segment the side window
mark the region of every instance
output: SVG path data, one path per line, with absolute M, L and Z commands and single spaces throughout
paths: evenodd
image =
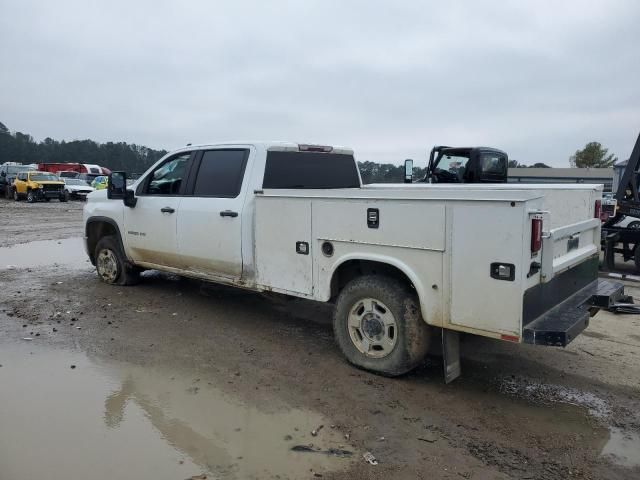
M 186 152 L 171 158 L 156 168 L 150 175 L 144 193 L 150 195 L 178 195 L 184 182 L 187 171 L 187 166 L 192 152 Z
M 244 172 L 249 151 L 245 149 L 235 149 L 233 150 L 213 150 L 205 151 L 202 156 L 195 183 L 194 192 L 194 196 L 204 196 L 228 198 L 233 198 L 237 197 L 241 189 Z

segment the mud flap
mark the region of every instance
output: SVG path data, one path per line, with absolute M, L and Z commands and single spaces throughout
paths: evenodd
M 443 362 L 445 382 L 447 384 L 459 377 L 461 373 L 459 339 L 459 332 L 442 328 L 442 342 Z

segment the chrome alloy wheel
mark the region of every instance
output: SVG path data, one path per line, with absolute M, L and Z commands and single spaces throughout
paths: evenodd
M 98 254 L 96 265 L 98 273 L 103 280 L 107 283 L 113 283 L 117 280 L 118 274 L 118 262 L 115 253 L 109 249 L 102 249 Z
M 396 320 L 391 311 L 384 303 L 372 298 L 366 298 L 356 302 L 350 310 L 348 321 L 349 335 L 354 346 L 362 353 L 372 358 L 383 358 L 391 353 L 396 343 L 397 335 Z

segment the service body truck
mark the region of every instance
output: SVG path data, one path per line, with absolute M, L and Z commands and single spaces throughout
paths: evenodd
M 137 283 L 141 270 L 153 269 L 263 292 L 270 292 L 334 303 L 334 336 L 346 358 L 356 366 L 387 375 L 400 375 L 422 363 L 436 328 L 442 332 L 445 377 L 449 382 L 460 374 L 458 339 L 461 332 L 513 342 L 565 346 L 588 325 L 590 316 L 623 296 L 622 284 L 597 279 L 602 185 L 475 185 L 363 186 L 352 149 L 279 142 L 240 142 L 225 144 L 189 146 L 164 156 L 128 188 L 124 172 L 112 172 L 107 190 L 90 193 L 84 212 L 86 250 L 102 281 L 122 285 Z

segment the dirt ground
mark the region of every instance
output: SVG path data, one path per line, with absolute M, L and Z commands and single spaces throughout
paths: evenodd
M 442 363 L 437 354 L 428 358 L 425 366 L 402 378 L 388 379 L 355 369 L 344 361 L 333 341 L 329 305 L 280 297 L 270 297 L 147 271 L 140 286 L 114 288 L 99 282 L 82 249 L 81 202 L 31 204 L 0 201 L 0 306 L 0 478 L 10 480 L 26 478 L 67 479 L 183 479 L 202 474 L 210 478 L 440 479 L 640 479 L 640 317 L 599 312 L 588 329 L 565 349 L 518 345 L 469 336 L 462 340 L 463 376 L 451 384 L 443 384 Z M 628 292 L 640 299 L 640 283 L 626 282 Z M 370 466 L 362 456 L 369 451 L 379 464 Z

